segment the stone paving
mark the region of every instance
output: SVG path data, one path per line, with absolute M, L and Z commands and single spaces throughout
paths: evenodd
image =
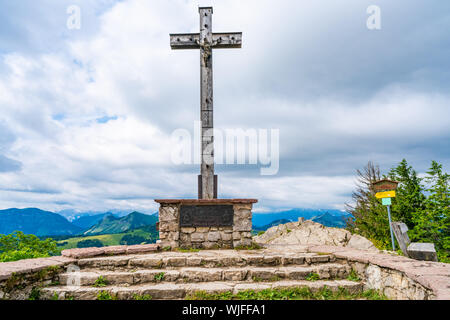
M 152 252 L 157 252 L 161 247 L 157 244 L 148 244 L 146 245 L 118 246 L 114 246 L 97 248 L 84 248 L 68 249 L 61 252 L 62 256 L 66 257 L 79 259 L 105 255 L 110 255 L 137 254 Z
M 102 275 L 111 285 L 102 289 L 117 293 L 118 297 L 126 298 L 133 294 L 142 294 L 149 291 L 154 299 L 181 299 L 197 288 L 206 288 L 212 292 L 228 289 L 236 291 L 245 288 L 259 289 L 287 284 L 291 286 L 306 286 L 316 288 L 330 285 L 334 288 L 347 283 L 345 279 L 352 270 L 360 276 L 362 282 L 353 282 L 351 288 L 356 290 L 367 289 L 378 289 L 392 299 L 450 299 L 450 264 L 418 261 L 394 254 L 352 249 L 347 247 L 307 245 L 271 245 L 259 250 L 203 250 L 196 252 L 159 251 L 156 245 L 149 246 L 131 246 L 104 248 L 77 249 L 64 251 L 62 256 L 0 263 L 0 299 L 17 299 L 26 298 L 22 288 L 29 290 L 36 285 L 36 274 L 51 267 L 59 267 L 61 271 L 57 275 L 45 279 L 47 287 L 42 290 L 47 296 L 56 294 L 61 298 L 74 296 L 81 299 L 94 299 L 102 288 L 93 288 L 92 284 Z M 67 268 L 73 265 L 80 269 L 78 273 L 81 287 L 71 288 L 65 285 L 69 276 Z M 318 273 L 320 280 L 313 282 L 304 280 L 310 273 Z M 18 275 L 22 275 L 20 286 L 12 281 Z M 164 272 L 163 282 L 159 283 L 155 277 Z M 47 286 L 53 281 L 59 281 L 59 286 Z
M 157 284 L 150 284 L 131 286 L 111 286 L 99 288 L 93 287 L 81 287 L 77 288 L 65 287 L 48 288 L 44 289 L 42 294 L 44 299 L 50 299 L 54 298 L 56 293 L 58 300 L 62 300 L 70 298 L 77 300 L 95 300 L 99 292 L 106 291 L 119 300 L 131 300 L 136 295 L 142 296 L 149 295 L 155 300 L 182 299 L 199 291 L 203 291 L 209 293 L 216 293 L 231 292 L 235 294 L 240 291 L 247 290 L 282 289 L 305 287 L 309 287 L 313 293 L 325 287 L 336 293 L 341 287 L 352 293 L 362 292 L 362 283 L 345 280 L 321 281 L 314 281 L 314 282 L 302 280 L 303 281 L 284 281 L 251 283 L 247 282 L 213 282 L 191 283 L 181 283 L 177 284 L 168 282 Z

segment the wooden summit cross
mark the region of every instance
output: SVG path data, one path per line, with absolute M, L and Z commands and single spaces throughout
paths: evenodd
M 170 34 L 170 43 L 172 49 L 200 49 L 201 91 L 201 118 L 202 126 L 201 157 L 202 161 L 201 166 L 201 174 L 198 179 L 199 199 L 212 199 L 217 198 L 217 176 L 214 175 L 214 146 L 213 123 L 213 81 L 212 58 L 212 49 L 229 48 L 241 48 L 242 42 L 242 32 L 228 33 L 212 33 L 212 21 L 213 7 L 199 7 L 200 19 L 200 33 L 190 34 Z

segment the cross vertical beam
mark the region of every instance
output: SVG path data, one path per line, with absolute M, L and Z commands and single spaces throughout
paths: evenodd
M 212 57 L 212 47 L 213 43 L 212 34 L 212 16 L 213 12 L 212 8 L 199 8 L 200 18 L 200 39 L 201 91 L 201 104 L 202 142 L 201 168 L 202 190 L 202 199 L 214 199 L 214 145 L 213 122 L 213 80 Z
M 170 34 L 170 40 L 171 48 L 175 50 L 178 49 L 200 49 L 200 68 L 201 92 L 200 97 L 201 101 L 200 106 L 201 121 L 202 125 L 201 134 L 201 157 L 202 161 L 201 166 L 201 174 L 198 179 L 200 199 L 212 199 L 217 198 L 217 176 L 214 175 L 214 137 L 213 130 L 214 126 L 213 109 L 213 79 L 212 56 L 212 49 L 227 48 L 241 48 L 242 42 L 242 32 L 224 33 L 212 33 L 212 21 L 213 7 L 199 7 L 200 21 L 200 33 L 194 34 Z

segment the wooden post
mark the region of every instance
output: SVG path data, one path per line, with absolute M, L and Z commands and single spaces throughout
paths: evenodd
M 202 161 L 201 166 L 201 174 L 198 181 L 199 199 L 212 199 L 217 198 L 217 178 L 214 174 L 214 166 L 213 103 L 213 84 L 212 51 L 213 48 L 241 48 L 242 42 L 242 33 L 238 32 L 230 33 L 212 33 L 212 21 L 213 7 L 199 7 L 200 21 L 200 33 L 196 34 L 170 34 L 171 49 L 200 49 L 201 93 L 201 106 L 200 110 L 202 126 L 201 140 L 201 157 Z
M 214 145 L 213 122 L 213 81 L 212 58 L 212 48 L 213 44 L 212 33 L 212 16 L 213 12 L 212 8 L 199 8 L 200 18 L 200 39 L 201 91 L 201 108 L 202 136 L 202 162 L 201 166 L 202 186 L 202 199 L 214 199 Z

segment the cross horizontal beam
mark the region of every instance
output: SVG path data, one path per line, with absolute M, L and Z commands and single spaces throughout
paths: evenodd
M 175 50 L 186 49 L 200 49 L 200 33 L 190 33 L 188 34 L 170 34 L 170 42 L 171 48 Z M 211 47 L 215 49 L 238 48 L 242 48 L 242 32 L 236 32 L 232 33 L 213 33 L 213 44 Z

